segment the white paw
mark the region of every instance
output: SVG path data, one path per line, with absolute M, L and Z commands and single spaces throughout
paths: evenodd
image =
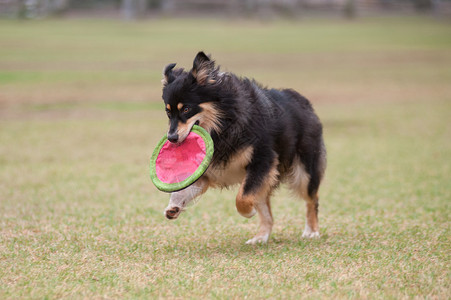
M 262 236 L 256 236 L 253 238 L 247 241 L 246 244 L 252 245 L 259 244 L 266 244 L 269 238 L 269 234 L 266 234 Z
M 303 238 L 319 238 L 320 236 L 319 232 L 314 232 L 310 230 L 306 230 L 308 229 L 304 230 L 303 234 L 302 235 Z

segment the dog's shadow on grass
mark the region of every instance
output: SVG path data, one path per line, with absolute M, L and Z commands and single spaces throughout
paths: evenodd
M 243 257 L 253 257 L 257 254 L 267 256 L 275 256 L 281 253 L 286 252 L 311 251 L 311 249 L 321 247 L 326 244 L 329 237 L 326 233 L 319 238 L 309 239 L 300 237 L 302 235 L 293 236 L 289 234 L 285 234 L 281 233 L 274 235 L 269 239 L 268 243 L 251 245 L 245 243 L 250 236 L 248 232 L 239 232 L 230 235 L 218 237 L 204 237 L 200 239 L 191 239 L 179 240 L 176 244 L 172 244 L 165 249 L 169 252 L 173 251 L 179 254 L 185 253 L 191 256 L 198 256 L 202 258 L 214 257 L 220 255 L 226 258 Z

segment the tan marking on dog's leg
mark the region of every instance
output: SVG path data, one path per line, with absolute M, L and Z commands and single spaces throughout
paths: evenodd
M 260 219 L 259 230 L 257 234 L 251 239 L 245 243 L 248 244 L 267 243 L 272 230 L 273 224 L 273 220 L 270 203 L 270 193 L 265 198 L 261 199 L 255 199 L 257 200 L 255 204 L 256 209 L 258 213 Z
M 316 194 L 312 197 L 309 196 L 308 191 L 308 185 L 310 180 L 310 176 L 306 171 L 304 166 L 299 159 L 296 159 L 292 166 L 291 179 L 291 186 L 294 191 L 302 198 L 306 201 L 306 217 L 305 228 L 302 237 L 312 238 L 313 237 L 319 237 L 318 208 L 318 195 Z
M 270 196 L 273 189 L 278 184 L 278 177 L 279 173 L 277 169 L 278 160 L 276 159 L 266 177 L 259 187 L 255 192 L 243 195 L 244 186 L 246 185 L 247 175 L 240 188 L 240 191 L 237 197 L 236 202 L 237 209 L 240 214 L 245 217 L 250 218 L 258 212 L 260 220 L 259 232 L 251 239 L 246 242 L 248 244 L 265 243 L 268 241 L 273 225 L 273 221 L 270 204 Z
M 250 218 L 254 216 L 256 212 L 255 207 L 254 209 L 255 195 L 253 194 L 245 195 L 244 197 L 243 193 L 245 181 L 245 179 L 241 186 L 238 194 L 236 198 L 236 206 L 237 210 L 243 217 Z
M 247 178 L 249 175 L 247 174 L 242 183 L 238 194 L 236 200 L 236 206 L 239 213 L 244 217 L 249 218 L 255 215 L 256 211 L 254 205 L 256 203 L 256 199 L 265 199 L 269 194 L 273 187 L 277 185 L 278 181 L 278 177 L 279 173 L 277 169 L 278 161 L 276 158 L 272 167 L 267 174 L 266 177 L 261 184 L 258 190 L 252 193 L 244 195 L 244 188 L 246 184 Z
M 312 197 L 305 197 L 306 203 L 306 223 L 304 231 L 302 235 L 302 237 L 311 238 L 316 238 L 320 236 L 319 232 L 318 211 L 319 199 L 317 194 L 316 194 Z

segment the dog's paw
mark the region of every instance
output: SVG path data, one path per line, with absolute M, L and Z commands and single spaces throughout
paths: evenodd
M 302 233 L 302 238 L 320 238 L 320 236 L 319 232 L 314 232 L 310 230 L 306 230 L 308 229 L 304 230 L 303 235 Z
M 250 245 L 261 244 L 266 244 L 269 238 L 269 234 L 267 234 L 260 236 L 256 236 L 253 238 L 247 241 L 246 244 Z

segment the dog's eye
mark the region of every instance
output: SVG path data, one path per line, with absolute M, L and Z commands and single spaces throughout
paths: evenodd
M 170 111 L 168 110 L 166 110 L 166 115 L 167 113 L 168 118 L 170 118 Z
M 183 107 L 182 111 L 184 114 L 188 113 L 191 109 L 191 108 L 186 106 L 184 107 Z

